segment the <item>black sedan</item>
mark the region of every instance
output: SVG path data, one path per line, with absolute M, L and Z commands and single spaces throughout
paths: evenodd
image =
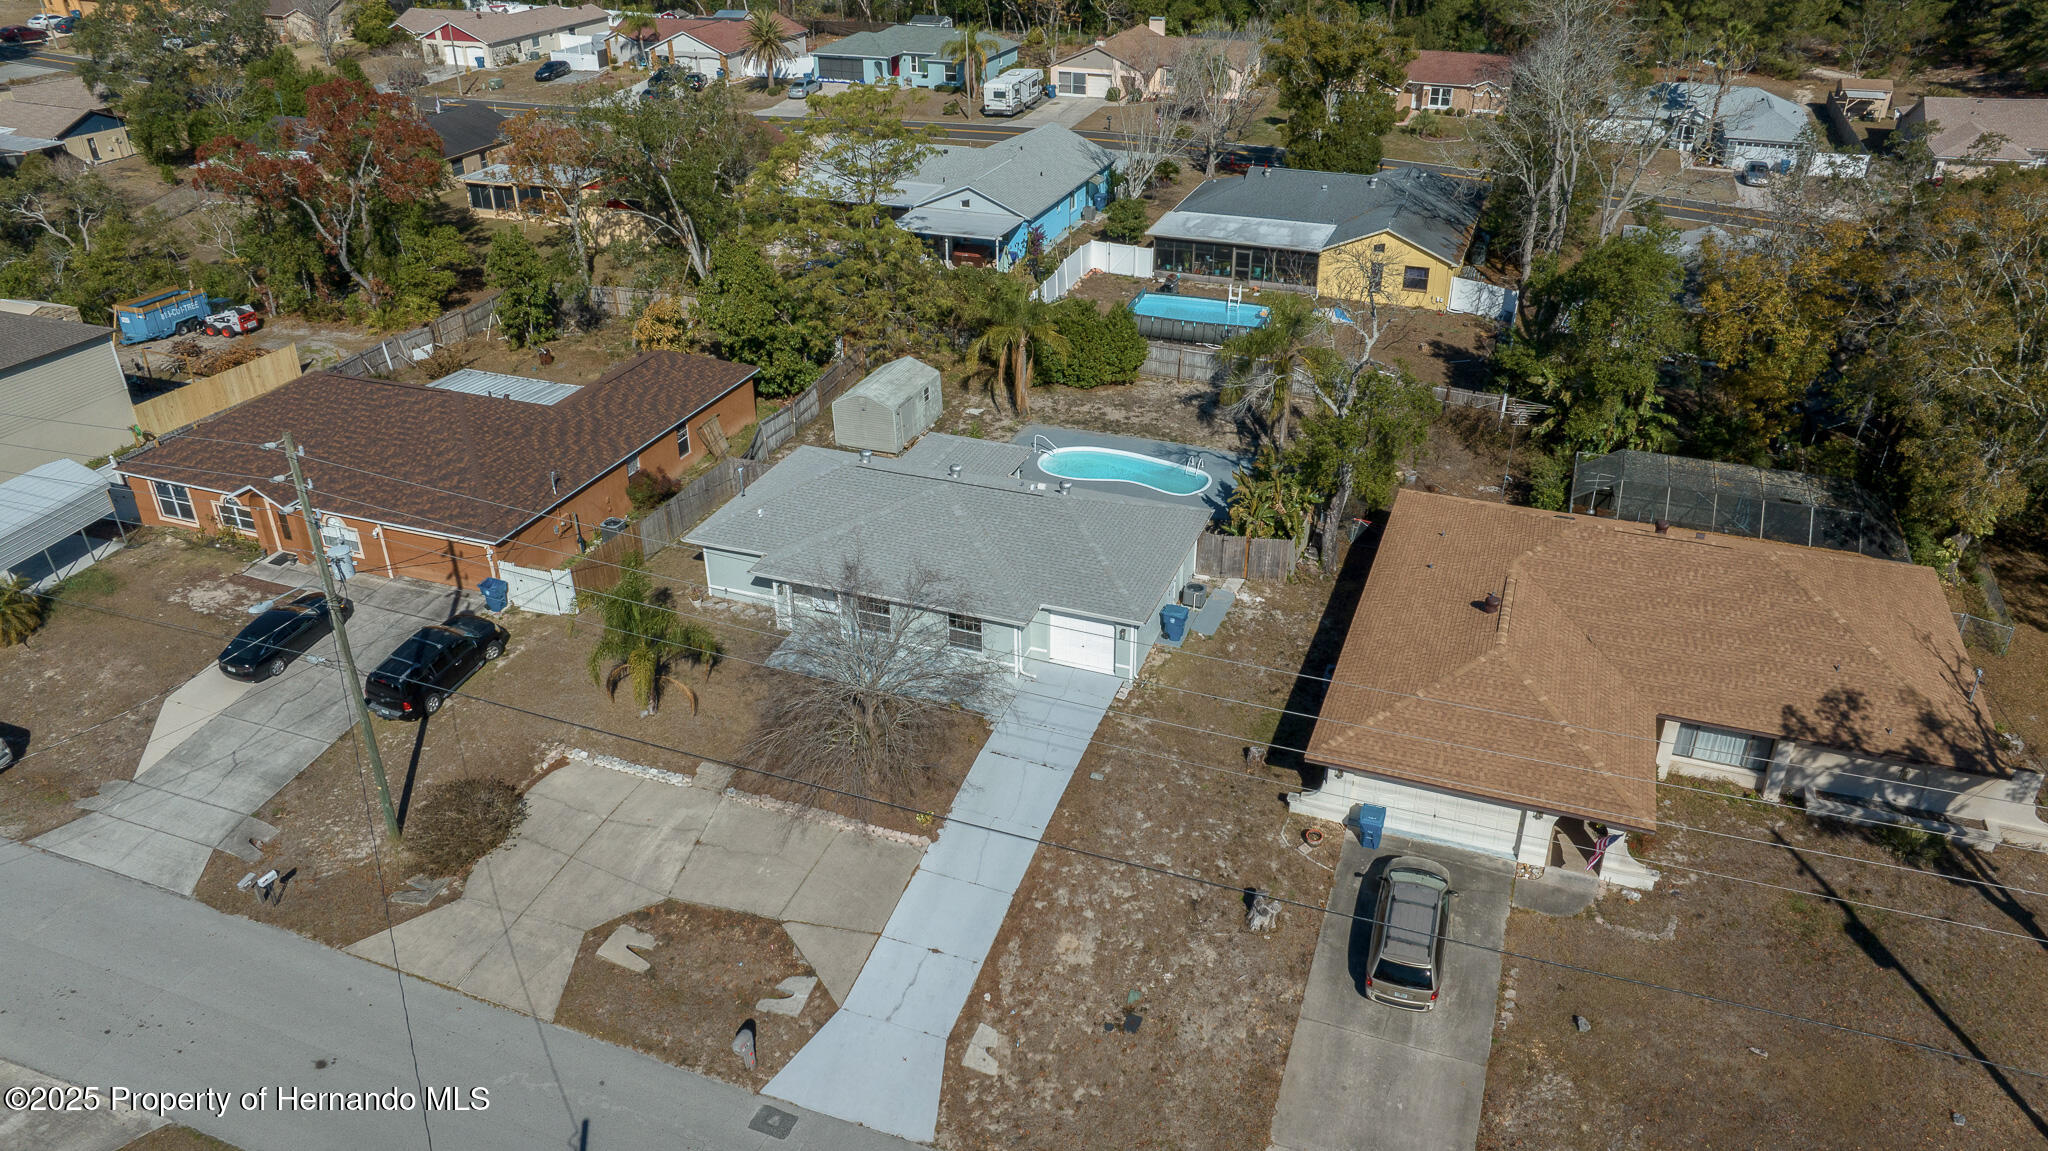
M 325 594 L 311 591 L 269 607 L 243 629 L 218 656 L 218 665 L 224 674 L 235 679 L 261 681 L 282 673 L 291 661 L 333 630 L 333 620 Z M 342 600 L 342 619 L 347 619 L 352 611 L 352 603 Z
M 567 61 L 557 60 L 550 60 L 539 65 L 534 75 L 534 80 L 541 82 L 551 81 L 569 74 L 571 67 Z
M 422 628 L 405 641 L 366 678 L 365 701 L 372 712 L 390 720 L 418 719 L 437 712 L 447 697 L 481 666 L 502 654 L 509 634 L 494 622 L 470 615 L 458 615 L 444 624 Z

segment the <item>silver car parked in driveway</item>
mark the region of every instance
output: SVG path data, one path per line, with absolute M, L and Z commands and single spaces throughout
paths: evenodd
M 1406 1010 L 1425 1011 L 1434 1007 L 1441 991 L 1442 953 L 1453 891 L 1442 865 L 1417 856 L 1396 856 L 1389 861 L 1381 876 L 1364 986 L 1366 996 L 1378 1002 Z

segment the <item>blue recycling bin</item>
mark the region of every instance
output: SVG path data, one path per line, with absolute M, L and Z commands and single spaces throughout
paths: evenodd
M 1161 626 L 1163 638 L 1170 643 L 1180 643 L 1184 638 L 1190 614 L 1189 608 L 1179 604 L 1168 604 L 1161 608 Z
M 1345 822 L 1358 837 L 1362 845 L 1368 849 L 1378 849 L 1385 826 L 1387 812 L 1383 806 L 1359 804 L 1354 806 Z
M 506 610 L 509 600 L 509 587 L 506 581 L 496 578 L 488 578 L 478 583 L 478 590 L 482 594 L 487 610 L 501 612 Z

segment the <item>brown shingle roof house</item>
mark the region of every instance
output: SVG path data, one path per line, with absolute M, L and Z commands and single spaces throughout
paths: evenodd
M 1883 823 L 1917 817 L 1954 832 L 1943 816 L 2007 824 L 2013 839 L 2048 835 L 2030 810 L 2040 777 L 2006 770 L 1985 705 L 1972 697 L 1974 670 L 1933 570 L 1894 560 L 1402 490 L 1395 500 L 1306 754 L 1331 771 L 1320 791 L 1297 797 L 1296 810 L 1341 819 L 1355 802 L 1384 807 L 1387 830 L 1546 866 L 1557 816 L 1620 831 L 1656 828 L 1658 782 L 1671 770 L 1805 798 L 1810 809 L 1884 807 Z M 1614 862 L 1641 870 L 1622 852 Z
M 134 491 L 145 522 L 236 532 L 271 550 L 311 559 L 306 529 L 278 452 L 260 446 L 292 432 L 321 517 L 355 534 L 357 570 L 472 586 L 506 564 L 555 569 L 596 536 L 598 523 L 631 511 L 626 485 L 640 471 L 677 475 L 697 461 L 714 439 L 706 425 L 731 434 L 754 421 L 753 367 L 699 355 L 647 351 L 581 386 L 465 369 L 426 385 L 314 372 L 123 458 L 120 471 Z
M 1409 108 L 1442 112 L 1495 113 L 1503 108 L 1510 83 L 1512 60 L 1506 56 L 1482 53 L 1422 50 L 1405 67 L 1404 102 Z
M 1985 163 L 2006 163 L 2037 168 L 2048 162 L 2048 99 L 2019 99 L 1929 96 L 1899 115 L 1896 128 L 1903 137 L 1924 139 L 1936 161 L 1936 174 L 1951 172 L 1968 175 L 1982 170 Z

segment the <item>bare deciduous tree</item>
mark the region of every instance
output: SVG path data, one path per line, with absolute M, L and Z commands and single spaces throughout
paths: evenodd
M 1263 50 L 1271 32 L 1262 20 L 1254 20 L 1237 29 L 1222 30 L 1194 41 L 1173 63 L 1172 73 L 1176 99 L 1187 115 L 1191 145 L 1199 151 L 1205 176 L 1213 177 L 1224 149 L 1247 129 L 1258 115 L 1262 93 L 1256 81 L 1263 71 Z
M 1110 112 L 1109 126 L 1119 137 L 1118 171 L 1123 180 L 1124 195 L 1139 196 L 1147 191 L 1164 164 L 1184 157 L 1191 133 L 1185 119 L 1186 106 L 1179 92 L 1158 100 L 1127 105 Z
M 908 798 L 932 762 L 951 717 L 962 709 L 988 710 L 1001 700 L 1002 668 L 973 650 L 952 646 L 948 606 L 959 607 L 958 596 L 929 569 L 913 569 L 901 577 L 883 578 L 854 559 L 843 566 L 830 587 L 796 594 L 789 636 L 778 649 L 777 664 L 803 673 L 789 677 L 764 700 L 743 757 L 795 782 L 780 786 L 787 797 L 860 815 L 868 796 L 892 801 Z M 930 605 L 933 610 L 917 610 L 908 604 Z

